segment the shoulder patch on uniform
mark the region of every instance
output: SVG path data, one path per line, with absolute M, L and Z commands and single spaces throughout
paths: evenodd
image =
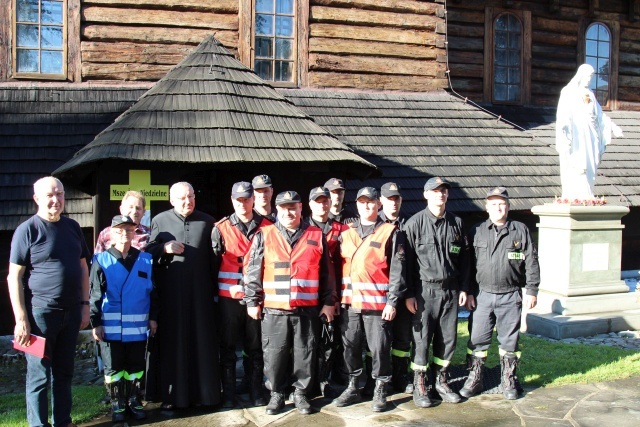
M 370 247 L 381 248 L 381 246 L 382 246 L 380 242 L 371 241 L 370 243 Z

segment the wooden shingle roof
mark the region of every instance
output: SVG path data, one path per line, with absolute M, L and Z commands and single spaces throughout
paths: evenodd
M 305 113 L 263 81 L 251 70 L 238 61 L 211 36 L 141 97 L 139 101 L 85 147 L 79 150 L 73 158 L 54 172 L 57 176 L 80 180 L 96 168 L 97 163 L 105 159 L 150 160 L 161 162 L 209 163 L 255 162 L 337 162 L 348 163 L 350 172 L 357 177 L 366 177 L 376 170 L 375 166 L 360 157 L 326 130 L 319 126 Z
M 546 141 L 512 126 L 444 91 L 436 91 L 418 94 L 340 92 L 296 90 L 282 90 L 286 96 L 324 127 L 337 136 L 357 153 L 383 170 L 383 176 L 366 182 L 379 188 L 384 182 L 393 181 L 401 186 L 403 198 L 403 209 L 410 214 L 424 208 L 423 185 L 431 176 L 443 176 L 453 184 L 447 208 L 458 212 L 483 210 L 487 190 L 492 186 L 503 185 L 508 186 L 513 210 L 529 210 L 532 206 L 548 202 L 561 193 L 557 153 Z M 352 200 L 361 182 L 352 181 L 347 184 L 347 200 Z
M 25 84 L 0 84 L 0 230 L 14 230 L 18 225 L 36 212 L 36 206 L 32 199 L 34 182 L 41 177 L 49 175 L 89 142 L 100 132 L 112 123 L 115 118 L 134 103 L 148 89 L 137 87 L 90 87 L 86 85 L 71 85 L 47 86 L 35 88 Z M 91 197 L 67 185 L 65 212 L 83 227 L 94 226 Z

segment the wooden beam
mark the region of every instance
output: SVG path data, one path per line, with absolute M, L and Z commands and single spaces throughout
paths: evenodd
M 88 63 L 84 62 L 82 66 L 82 72 L 83 80 L 121 80 L 128 81 L 151 80 L 151 81 L 158 80 L 165 76 L 172 67 L 171 65 L 149 64 L 125 63 L 112 64 L 98 63 Z
M 377 41 L 413 44 L 427 46 L 438 46 L 438 43 L 444 44 L 444 37 L 431 32 L 415 30 L 406 30 L 386 28 L 377 28 L 315 23 L 310 25 L 310 37 L 323 37 Z
M 310 52 L 315 53 L 324 52 L 324 53 L 347 54 L 381 56 L 420 59 L 436 59 L 437 55 L 446 53 L 444 49 L 439 49 L 433 46 L 420 46 L 404 44 L 381 42 L 344 39 L 335 39 L 329 38 L 315 37 L 310 39 L 309 44 L 309 48 Z
M 12 1 L 2 1 L 0 4 L 0 35 L 3 35 L 0 38 L 0 81 L 8 80 L 12 74 L 12 53 L 11 38 L 7 36 L 12 33 L 12 19 L 13 13 L 12 9 L 13 3 Z
M 149 6 L 155 9 L 162 8 L 176 10 L 197 10 L 215 12 L 238 13 L 238 0 L 180 0 L 179 2 L 175 0 L 82 0 L 83 5 L 98 4 L 115 7 L 120 6 L 124 6 L 130 8 L 139 8 L 142 6 Z
M 448 87 L 448 79 L 435 79 L 430 77 L 370 74 L 338 73 L 311 71 L 309 73 L 309 84 L 314 87 L 344 87 L 364 89 L 414 91 L 421 92 L 444 89 Z
M 342 56 L 326 54 L 317 54 L 313 53 L 309 55 L 310 70 L 321 71 L 352 72 L 407 75 L 428 76 L 444 78 L 445 65 L 441 63 L 406 59 L 395 59 L 391 65 L 388 58 L 359 56 Z
M 82 34 L 83 40 L 96 41 L 118 41 L 141 42 L 172 44 L 192 44 L 196 45 L 200 43 L 207 37 L 215 33 L 216 39 L 220 41 L 225 47 L 235 49 L 238 41 L 237 37 L 238 33 L 234 31 L 219 31 L 200 29 L 176 28 L 146 27 L 136 27 L 101 25 L 90 25 L 82 27 Z
M 330 6 L 334 7 L 351 8 L 356 8 L 366 10 L 375 10 L 401 12 L 407 12 L 415 14 L 428 15 L 435 15 L 444 11 L 443 7 L 432 2 L 426 2 L 410 0 L 313 0 L 314 5 Z
M 365 10 L 353 9 L 344 9 L 332 7 L 316 6 L 311 6 L 310 17 L 311 22 L 325 22 L 355 24 L 359 25 L 368 24 L 379 26 L 418 29 L 431 31 L 435 31 L 438 23 L 443 22 L 443 19 L 434 16 Z
M 95 6 L 88 6 L 83 8 L 83 22 L 88 23 L 105 23 L 145 25 L 154 25 L 166 27 L 185 27 L 230 30 L 238 31 L 238 16 L 230 14 L 218 14 L 198 12 L 173 11 L 149 9 L 130 9 L 110 8 Z
M 130 63 L 153 64 L 176 65 L 194 49 L 193 45 L 176 45 L 137 43 L 125 42 L 108 43 L 100 42 L 82 42 L 82 62 L 93 63 Z
M 81 82 L 81 66 L 82 64 L 80 50 L 80 32 L 81 22 L 80 11 L 81 9 L 80 0 L 69 0 L 67 4 L 68 9 L 67 16 L 67 78 L 73 82 Z

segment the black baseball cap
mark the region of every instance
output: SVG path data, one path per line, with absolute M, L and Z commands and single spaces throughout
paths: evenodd
M 238 182 L 233 185 L 231 195 L 231 197 L 235 199 L 242 198 L 249 198 L 253 196 L 253 187 L 250 183 L 246 182 Z
M 315 187 L 310 191 L 309 198 L 310 201 L 313 200 L 315 201 L 318 197 L 322 197 L 322 196 L 326 197 L 330 199 L 330 191 L 323 187 Z
M 357 200 L 361 197 L 366 197 L 373 200 L 377 200 L 379 199 L 378 192 L 374 187 L 364 187 L 359 190 L 357 194 L 356 199 Z
M 275 205 L 279 205 L 293 203 L 300 203 L 301 201 L 300 195 L 297 192 L 293 191 L 286 191 L 281 193 L 280 193 L 276 196 Z
M 325 182 L 324 187 L 330 191 L 338 189 L 342 189 L 343 190 L 345 189 L 344 184 L 342 180 L 338 178 L 331 178 Z
M 252 181 L 252 185 L 254 189 L 259 189 L 263 188 L 272 187 L 272 183 L 271 178 L 267 175 L 263 174 L 255 176 Z
M 508 192 L 506 188 L 502 186 L 498 186 L 498 187 L 493 188 L 488 191 L 486 196 L 487 200 L 490 197 L 496 196 L 508 201 L 509 197 Z
M 381 195 L 385 197 L 397 196 L 401 196 L 400 191 L 399 193 L 400 188 L 396 183 L 392 182 L 388 182 L 388 183 L 383 184 L 381 188 Z
M 118 226 L 130 224 L 131 225 L 136 225 L 136 224 L 131 217 L 124 215 L 117 215 L 112 218 L 111 227 L 118 227 Z
M 426 191 L 433 190 L 441 186 L 444 186 L 450 189 L 452 185 L 443 178 L 439 177 L 433 177 L 428 180 L 424 186 L 424 190 Z

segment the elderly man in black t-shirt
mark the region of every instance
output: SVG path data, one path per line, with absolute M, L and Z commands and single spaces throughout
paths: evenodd
M 80 227 L 77 222 L 61 215 L 64 208 L 64 188 L 60 181 L 52 177 L 45 177 L 34 183 L 34 199 L 38 207 L 37 214 L 18 226 L 12 238 L 8 281 L 10 296 L 16 322 L 13 339 L 21 345 L 28 345 L 31 333 L 46 338 L 45 358 L 26 354 L 27 365 L 26 392 L 28 425 L 48 425 L 47 385 L 52 383 L 53 421 L 54 426 L 73 426 L 70 413 L 72 401 L 71 389 L 76 341 L 79 330 L 85 328 L 89 322 L 89 288 L 87 259 L 89 252 Z M 27 269 L 30 274 L 25 292 L 23 278 Z

